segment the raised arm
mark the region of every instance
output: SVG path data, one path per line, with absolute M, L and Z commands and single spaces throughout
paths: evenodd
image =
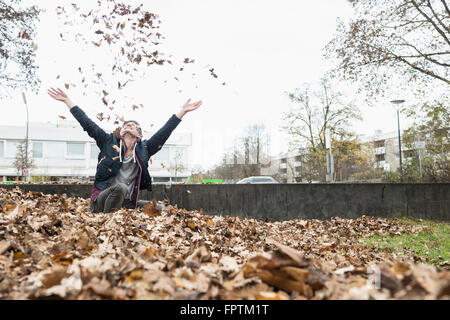
M 198 108 L 202 104 L 202 100 L 191 104 L 189 99 L 183 106 L 179 112 L 175 116 L 175 114 L 168 120 L 164 126 L 160 129 L 147 141 L 147 145 L 150 156 L 151 156 L 159 151 L 167 140 L 172 132 L 178 125 L 181 121 L 185 114 Z
M 77 106 L 75 106 L 67 95 L 60 88 L 56 89 L 52 88 L 47 91 L 49 95 L 56 100 L 64 102 L 67 106 L 72 114 L 91 138 L 92 138 L 96 141 L 97 145 L 100 149 L 107 138 L 108 134 L 87 116 L 83 110 Z

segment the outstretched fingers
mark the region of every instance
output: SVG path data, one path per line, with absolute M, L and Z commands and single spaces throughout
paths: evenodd
M 62 100 L 67 97 L 65 93 L 60 89 L 56 89 L 52 87 L 53 88 L 48 89 L 48 94 L 53 98 L 57 100 L 63 101 Z

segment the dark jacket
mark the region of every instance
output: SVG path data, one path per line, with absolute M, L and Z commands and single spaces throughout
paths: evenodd
M 91 201 L 95 201 L 99 193 L 110 186 L 112 181 L 119 171 L 122 164 L 119 158 L 119 152 L 114 149 L 113 145 L 117 146 L 116 149 L 121 145 L 120 128 L 116 129 L 113 133 L 107 133 L 88 117 L 80 107 L 74 105 L 70 111 L 90 137 L 94 139 L 100 150 L 93 188 L 92 191 Z M 148 171 L 148 162 L 151 156 L 158 152 L 162 147 L 172 132 L 181 121 L 174 113 L 163 127 L 154 134 L 150 139 L 146 140 L 137 139 L 135 147 L 135 153 L 139 168 L 131 198 L 136 207 L 139 190 L 146 189 L 152 191 L 151 181 L 151 177 Z M 125 143 L 121 143 L 125 146 L 121 149 L 123 159 L 126 151 Z

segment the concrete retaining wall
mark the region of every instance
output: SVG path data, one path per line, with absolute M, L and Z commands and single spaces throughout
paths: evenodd
M 139 198 L 143 200 L 159 200 L 168 199 L 171 204 L 189 210 L 198 210 L 202 207 L 205 213 L 233 216 L 239 216 L 273 220 L 303 219 L 307 218 L 322 219 L 338 216 L 345 218 L 354 218 L 364 215 L 380 217 L 399 217 L 404 216 L 428 219 L 450 221 L 450 183 L 422 184 L 395 184 L 375 183 L 373 184 L 274 184 L 240 185 L 233 184 L 215 185 L 169 185 L 154 184 L 152 192 L 141 190 Z M 44 193 L 65 193 L 69 196 L 90 197 L 92 185 L 21 185 L 0 185 L 0 187 L 11 188 L 18 186 L 26 191 L 40 191 Z

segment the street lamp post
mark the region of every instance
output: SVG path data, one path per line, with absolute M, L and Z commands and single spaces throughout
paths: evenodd
M 26 107 L 27 116 L 26 137 L 26 142 L 25 159 L 25 166 L 27 170 L 28 168 L 28 131 L 29 117 L 27 103 L 26 97 L 24 92 L 22 92 L 22 95 L 24 103 Z M 26 174 L 25 179 L 25 181 L 28 181 L 29 174 Z
M 401 141 L 400 126 L 399 113 L 399 109 L 401 108 L 396 108 L 397 110 L 398 129 L 398 137 L 399 151 L 399 155 L 400 173 L 400 181 L 403 182 L 402 160 Z M 404 100 L 392 100 L 391 103 L 400 105 L 406 101 Z

